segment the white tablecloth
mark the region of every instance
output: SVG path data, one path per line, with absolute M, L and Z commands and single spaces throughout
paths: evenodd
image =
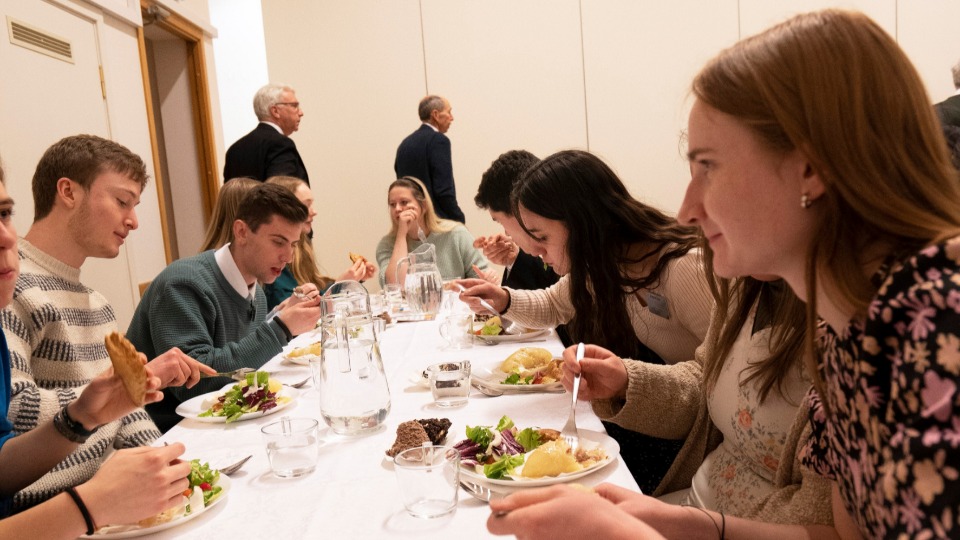
M 215 461 L 229 455 L 254 455 L 241 471 L 232 475 L 232 488 L 227 498 L 196 519 L 153 536 L 157 538 L 266 538 L 282 540 L 302 538 L 334 538 L 367 539 L 384 538 L 451 539 L 491 538 L 484 525 L 490 513 L 485 504 L 461 491 L 459 505 L 454 514 L 430 521 L 408 516 L 400 501 L 392 463 L 384 459 L 384 452 L 393 444 L 397 424 L 417 418 L 446 417 L 453 422 L 448 443 L 463 439 L 465 425 L 493 425 L 503 415 L 511 416 L 517 425 L 561 428 L 568 417 L 570 394 L 534 394 L 487 397 L 474 390 L 466 407 L 451 409 L 435 408 L 429 390 L 416 385 L 413 379 L 420 370 L 435 362 L 468 359 L 476 366 L 490 365 L 507 357 L 513 350 L 525 346 L 541 346 L 559 355 L 563 347 L 552 332 L 544 343 L 481 345 L 462 351 L 444 351 L 436 322 L 398 323 L 384 331 L 380 346 L 390 387 L 392 407 L 384 428 L 372 434 L 358 437 L 337 436 L 320 419 L 318 397 L 312 382 L 301 389 L 298 401 L 279 413 L 255 420 L 226 425 L 184 420 L 155 443 L 179 441 L 187 445 L 186 457 Z M 280 479 L 271 474 L 259 428 L 284 415 L 319 419 L 323 441 L 317 468 L 313 473 L 297 479 Z M 590 486 L 605 481 L 635 490 L 639 488 L 620 458 L 617 462 L 577 481 Z M 265 369 L 275 372 L 275 377 L 285 382 L 296 382 L 310 375 L 310 368 L 284 362 L 279 356 L 268 363 Z M 578 427 L 603 432 L 603 427 L 586 402 L 579 403 L 577 411 Z M 294 342 L 304 343 L 312 337 L 303 335 Z

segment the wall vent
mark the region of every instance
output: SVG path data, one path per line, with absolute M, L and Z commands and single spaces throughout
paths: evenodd
M 7 17 L 10 40 L 11 43 L 66 62 L 73 63 L 72 46 L 70 42 L 27 24 Z

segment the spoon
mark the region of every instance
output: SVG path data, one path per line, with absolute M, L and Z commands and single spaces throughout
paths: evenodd
M 248 455 L 237 462 L 219 469 L 219 472 L 228 476 L 238 471 L 253 455 Z
M 475 381 L 471 384 L 475 388 L 481 393 L 488 396 L 492 397 L 496 397 L 503 396 L 504 392 L 479 383 Z

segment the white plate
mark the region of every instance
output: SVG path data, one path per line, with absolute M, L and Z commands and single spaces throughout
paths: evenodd
M 176 413 L 183 417 L 206 423 L 226 423 L 226 417 L 211 416 L 209 417 L 199 417 L 198 415 L 208 409 L 203 407 L 203 400 L 217 396 L 225 390 L 233 386 L 232 384 L 226 386 L 222 390 L 200 395 L 182 403 L 176 408 Z M 254 419 L 273 414 L 285 408 L 296 401 L 299 394 L 298 390 L 285 385 L 277 394 L 278 397 L 288 397 L 291 399 L 284 403 L 280 403 L 275 407 L 265 412 L 256 412 L 243 414 L 237 421 L 241 421 Z
M 150 527 L 144 528 L 124 529 L 117 532 L 98 532 L 93 535 L 84 535 L 79 538 L 98 539 L 96 538 L 112 539 L 131 538 L 159 532 L 174 527 L 179 526 L 201 515 L 225 500 L 231 488 L 231 481 L 228 476 L 221 474 L 217 484 L 222 488 L 220 496 L 201 510 L 196 512 L 192 512 L 179 518 Z M 102 530 L 103 531 L 108 531 L 109 527 Z
M 480 381 L 485 386 L 494 389 L 507 392 L 545 392 L 549 391 L 554 392 L 564 388 L 562 383 L 558 381 L 552 383 L 542 384 L 504 384 L 501 382 L 511 374 L 504 372 L 498 368 L 502 364 L 501 360 L 490 366 L 482 366 L 472 371 L 472 376 Z
M 316 355 L 304 355 L 296 357 L 290 357 L 285 354 L 282 357 L 284 361 L 294 364 L 304 366 L 309 366 L 312 359 L 319 359 L 320 357 Z
M 513 335 L 508 334 L 493 336 L 486 336 L 474 335 L 475 339 L 491 343 L 520 343 L 543 337 L 549 335 L 552 329 L 534 329 Z
M 604 433 L 589 430 L 579 429 L 581 445 L 589 450 L 598 446 L 603 448 L 607 455 L 605 459 L 590 467 L 571 473 L 564 473 L 556 477 L 526 478 L 518 476 L 513 476 L 502 479 L 489 479 L 481 472 L 477 472 L 472 466 L 461 466 L 461 473 L 473 479 L 492 484 L 517 487 L 531 487 L 544 486 L 572 481 L 595 472 L 616 460 L 620 450 L 619 445 L 615 440 Z M 519 475 L 522 470 L 522 466 L 515 469 L 515 473 Z

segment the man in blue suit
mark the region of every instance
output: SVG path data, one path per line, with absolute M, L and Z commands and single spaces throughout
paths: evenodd
M 453 120 L 451 105 L 446 99 L 434 94 L 421 99 L 418 109 L 420 119 L 423 123 L 420 128 L 404 139 L 398 148 L 394 166 L 397 177 L 412 176 L 422 181 L 426 187 L 439 217 L 465 223 L 465 217 L 457 202 L 452 167 L 450 141 L 445 134 Z
M 303 111 L 293 89 L 285 85 L 271 83 L 259 89 L 254 98 L 254 110 L 260 122 L 255 129 L 235 142 L 226 152 L 224 171 L 224 182 L 236 177 L 249 177 L 263 182 L 273 176 L 290 176 L 302 179 L 309 184 L 309 180 L 304 163 L 290 135 L 298 130 Z

